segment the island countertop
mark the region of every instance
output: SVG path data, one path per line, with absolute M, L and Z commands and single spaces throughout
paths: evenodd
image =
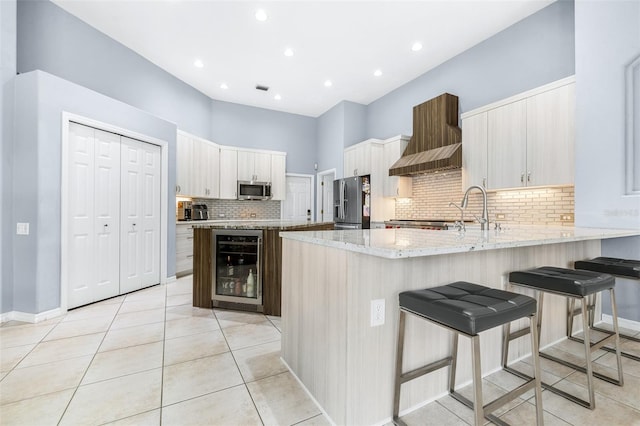
M 205 221 L 189 221 L 188 223 L 192 224 L 194 228 L 223 229 L 240 229 L 285 230 L 289 228 L 308 228 L 316 227 L 319 225 L 330 225 L 334 222 L 321 222 L 302 220 L 209 220 Z M 183 224 L 188 222 L 179 222 Z
M 482 231 L 477 228 L 469 229 L 463 233 L 451 230 L 384 229 L 299 232 L 280 232 L 282 238 L 350 251 L 389 259 L 427 256 L 507 248 L 532 246 L 623 237 L 640 236 L 640 229 L 606 229 L 573 227 L 523 226 L 508 226 L 499 230 Z

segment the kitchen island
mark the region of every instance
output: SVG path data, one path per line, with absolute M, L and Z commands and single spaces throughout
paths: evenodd
M 212 230 L 217 229 L 246 230 L 262 230 L 262 258 L 261 262 L 263 290 L 263 314 L 280 316 L 281 312 L 281 283 L 282 261 L 281 252 L 282 244 L 279 231 L 313 231 L 333 229 L 333 222 L 294 221 L 278 220 L 229 220 L 225 221 L 209 221 L 199 224 L 194 222 L 193 259 L 193 307 L 212 308 L 212 284 L 214 280 L 213 259 Z
M 283 232 L 282 321 L 282 358 L 332 421 L 340 425 L 382 424 L 391 421 L 399 292 L 442 285 L 461 280 L 496 288 L 508 289 L 508 272 L 545 265 L 572 267 L 574 260 L 600 256 L 601 239 L 640 235 L 640 230 L 615 230 L 560 227 L 554 228 L 529 226 L 486 232 L 470 229 L 465 232 L 397 229 L 309 232 Z M 450 332 L 409 315 L 407 322 L 404 364 L 405 372 L 447 356 L 452 338 Z M 401 415 L 446 394 L 448 369 L 443 369 L 403 385 L 400 404 Z M 565 339 L 565 300 L 556 296 L 547 296 L 545 302 L 541 347 Z M 486 375 L 500 368 L 501 328 L 496 328 L 482 333 L 482 372 Z M 470 346 L 462 339 L 459 348 L 457 387 L 471 382 Z M 527 338 L 510 343 L 510 360 L 522 358 L 531 353 Z M 371 326 L 373 300 L 384 300 L 385 312 L 383 325 Z M 516 329 L 526 326 L 527 320 L 521 320 L 512 327 Z M 511 291 L 528 292 L 519 288 Z

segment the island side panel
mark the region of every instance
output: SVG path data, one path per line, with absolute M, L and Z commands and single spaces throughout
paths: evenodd
M 287 292 L 296 282 L 295 299 L 283 295 L 283 357 L 336 424 L 372 424 L 389 421 L 391 417 L 393 380 L 398 314 L 398 295 L 400 291 L 437 286 L 460 280 L 470 281 L 496 288 L 504 287 L 509 272 L 544 265 L 572 267 L 574 260 L 598 256 L 600 252 L 600 241 L 576 242 L 530 247 L 502 249 L 413 258 L 386 259 L 334 248 L 285 240 L 289 250 L 284 252 L 285 272 L 288 262 L 305 276 L 285 273 L 283 285 Z M 410 316 L 407 325 L 405 355 L 405 371 L 447 356 L 452 336 L 441 328 Z M 401 410 L 407 411 L 446 394 L 448 370 L 443 370 L 402 385 Z M 323 365 L 303 361 L 336 356 L 342 345 L 311 345 L 308 335 L 316 335 L 318 327 L 341 334 L 341 326 L 346 334 L 346 375 L 335 374 Z M 565 300 L 556 296 L 546 296 L 542 336 L 542 346 L 565 338 Z M 300 308 L 319 285 L 334 289 L 333 283 L 341 283 L 337 289 L 346 287 L 347 293 L 328 301 L 332 307 L 345 309 L 343 313 L 314 310 L 314 322 L 305 322 L 306 309 Z M 483 375 L 500 369 L 501 327 L 482 333 L 481 343 Z M 457 386 L 470 383 L 471 373 L 469 342 L 467 338 L 460 338 Z M 385 299 L 385 325 L 370 327 L 370 302 L 376 299 Z M 329 280 L 320 276 L 308 277 L 307 272 L 314 269 L 317 259 L 323 259 L 322 264 L 344 274 Z M 510 343 L 510 359 L 522 358 L 531 351 L 526 337 Z M 326 395 L 327 389 L 338 389 L 346 384 L 345 398 L 331 398 Z M 330 258 L 347 262 L 336 267 L 325 261 Z M 528 320 L 521 320 L 513 329 L 525 326 Z M 324 382 L 319 382 L 318 372 L 325 375 Z M 511 291 L 528 292 L 519 288 Z
M 281 355 L 285 362 L 318 402 L 326 413 L 338 424 L 345 424 L 345 409 L 347 373 L 346 369 L 347 303 L 346 276 L 346 258 L 343 251 L 283 239 L 282 298 L 282 344 Z
M 193 307 L 212 308 L 213 257 L 212 248 L 212 229 L 208 228 L 194 228 L 193 273 Z

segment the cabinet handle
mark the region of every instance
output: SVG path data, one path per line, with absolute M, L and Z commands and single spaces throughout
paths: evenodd
M 397 188 L 396 191 L 396 195 L 399 195 L 399 188 Z
M 521 173 L 521 180 L 520 178 L 522 184 L 523 182 L 524 184 L 524 173 Z
M 527 175 L 527 182 L 531 182 L 531 172 L 528 172 Z
M 185 257 L 189 258 L 192 258 L 193 257 L 193 253 L 192 255 L 188 255 Z
M 482 185 L 485 189 L 486 187 L 486 178 L 487 177 L 483 178 L 482 183 Z

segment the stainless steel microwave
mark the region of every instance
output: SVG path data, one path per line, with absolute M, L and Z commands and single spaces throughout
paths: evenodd
M 242 181 L 238 181 L 237 198 L 239 200 L 268 200 L 272 198 L 271 189 L 271 182 L 260 182 Z

